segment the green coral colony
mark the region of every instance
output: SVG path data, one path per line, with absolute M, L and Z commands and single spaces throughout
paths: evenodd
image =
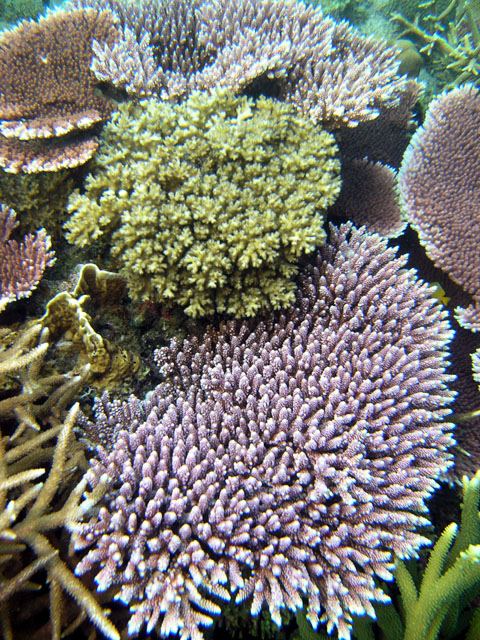
M 277 309 L 293 303 L 298 260 L 325 242 L 324 212 L 337 196 L 341 187 L 338 151 L 334 138 L 289 106 L 269 98 L 250 99 L 223 92 L 195 93 L 182 104 L 173 105 L 153 99 L 123 104 L 103 131 L 101 147 L 95 159 L 95 170 L 87 179 L 84 193 L 75 192 L 67 205 L 72 216 L 66 224 L 68 241 L 84 247 L 94 240 L 108 237 L 113 265 L 126 275 L 132 299 L 179 303 L 188 315 L 195 317 L 224 312 L 238 317 L 252 316 L 269 308 Z

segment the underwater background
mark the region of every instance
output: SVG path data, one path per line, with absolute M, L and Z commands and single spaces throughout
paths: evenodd
M 480 3 L 476 0 L 97 0 L 0 0 L 0 637 L 10 640 L 136 638 L 318 640 L 480 640 L 480 90 Z

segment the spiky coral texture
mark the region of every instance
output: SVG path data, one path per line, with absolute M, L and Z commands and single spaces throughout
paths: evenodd
M 321 249 L 317 265 L 304 271 L 295 307 L 269 321 L 229 322 L 202 335 L 157 351 L 156 358 L 167 379 L 141 403 L 135 397 L 123 405 L 104 398 L 97 405 L 97 427 L 110 439 L 109 448 L 100 447 L 86 477 L 93 489 L 107 477 L 111 485 L 98 512 L 87 522 L 75 525 L 76 550 L 89 549 L 76 569 L 79 575 L 95 569 L 99 591 L 117 584 L 120 600 L 131 605 L 130 633 L 154 628 L 162 615 L 160 634 L 180 633 L 182 638 L 201 638 L 199 626 L 211 623 L 211 615 L 220 611 L 215 596 L 227 598 L 234 592 L 238 603 L 250 597 L 253 616 L 265 605 L 279 625 L 281 608 L 298 609 L 304 597 L 312 625 L 325 620 L 330 631 L 337 626 L 340 638 L 350 638 L 351 613 L 373 613 L 371 601 L 385 599 L 373 577 L 391 578 L 392 554 L 407 557 L 426 541 L 414 528 L 423 523 L 424 501 L 436 487 L 436 479 L 450 464 L 451 424 L 444 421 L 453 394 L 447 388 L 447 344 L 452 334 L 440 303 L 430 297 L 432 292 L 380 238 L 347 226 L 331 230 L 331 245 Z
M 329 129 L 350 126 L 376 118 L 381 107 L 395 105 L 405 88 L 405 79 L 396 75 L 399 63 L 394 50 L 381 40 L 362 36 L 345 22 L 336 23 L 323 15 L 320 9 L 296 0 L 161 0 L 156 3 L 144 0 L 133 3 L 128 0 L 73 0 L 73 5 L 112 9 L 124 33 L 113 45 L 101 41 L 94 45 L 92 68 L 98 79 L 141 95 L 156 94 L 167 100 L 183 98 L 196 90 L 206 90 L 220 86 L 240 94 L 264 83 L 267 91 L 274 93 Z
M 55 260 L 53 251 L 49 251 L 51 244 L 50 236 L 46 234 L 45 230 L 41 229 L 34 234 L 28 234 L 21 243 L 9 238 L 12 232 L 19 224 L 16 220 L 16 212 L 8 206 L 0 204 L 0 313 L 9 302 L 29 296 L 38 284 L 46 267 L 51 266 Z

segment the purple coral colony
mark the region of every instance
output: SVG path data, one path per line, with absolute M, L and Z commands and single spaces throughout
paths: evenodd
M 405 74 L 405 47 L 371 33 L 360 9 L 351 12 L 363 29 L 342 19 L 340 3 L 306 4 L 299 0 L 75 0 L 6 21 L 0 38 L 0 633 L 6 638 L 178 637 L 195 640 L 230 633 L 242 637 L 273 637 L 280 627 L 293 636 L 302 627 L 343 640 L 388 637 L 357 635 L 356 620 L 376 620 L 378 607 L 391 602 L 396 561 L 419 558 L 434 539 L 430 523 L 450 521 L 457 511 L 439 515 L 431 504 L 480 468 L 480 152 L 480 93 L 473 83 L 438 81 L 438 56 L 429 76 L 426 47 L 423 77 Z M 292 132 L 309 131 L 296 146 Z

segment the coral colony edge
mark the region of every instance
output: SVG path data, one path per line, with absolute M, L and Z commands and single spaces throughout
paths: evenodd
M 463 0 L 412 2 L 405 0 L 73 0 L 45 5 L 39 0 L 0 0 L 0 636 L 6 640 L 79 640 L 140 638 L 302 640 L 480 640 L 480 239 L 479 90 L 476 85 L 480 38 L 480 2 Z

